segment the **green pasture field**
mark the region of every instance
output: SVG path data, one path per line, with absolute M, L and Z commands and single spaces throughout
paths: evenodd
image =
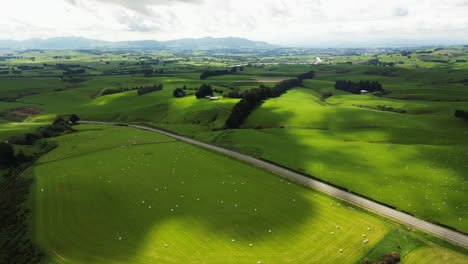
M 214 143 L 234 148 L 306 173 L 414 214 L 419 217 L 451 226 L 463 230 L 468 230 L 465 212 L 466 196 L 465 188 L 468 172 L 466 161 L 468 146 L 466 142 L 466 124 L 453 116 L 454 110 L 465 105 L 461 103 L 402 101 L 380 97 L 338 94 L 323 102 L 316 91 L 308 88 L 293 89 L 280 97 L 268 100 L 252 113 L 243 126 L 247 129 L 229 131 L 214 139 Z M 376 106 L 384 105 L 407 110 L 407 114 L 379 111 L 357 107 L 356 105 Z M 312 81 L 308 84 L 315 89 L 327 83 L 320 81 Z
M 467 262 L 467 258 L 466 255 L 460 254 L 458 252 L 454 251 L 448 249 L 435 247 L 435 248 L 426 247 L 422 247 L 412 252 L 404 258 L 401 263 L 404 264 L 413 264 L 424 263 L 443 264 L 447 263 L 456 264 L 463 264 Z
M 122 127 L 114 127 L 95 125 L 79 125 L 76 133 L 53 139 L 60 146 L 42 157 L 28 174 L 35 179 L 34 192 L 34 236 L 37 243 L 51 257 L 45 262 L 50 263 L 259 263 L 354 263 L 378 249 L 392 229 L 406 234 L 410 233 L 388 221 L 330 197 L 234 159 L 178 141 L 159 134 Z M 402 240 L 403 256 L 419 247 L 432 247 L 426 242 L 418 240 L 417 247 Z M 369 241 L 368 245 L 363 243 L 363 233 Z M 458 255 L 464 257 L 463 249 Z
M 84 120 L 120 121 L 125 122 L 144 122 L 202 140 L 224 145 L 231 145 L 239 149 L 303 171 L 370 197 L 387 203 L 426 219 L 439 222 L 463 230 L 467 229 L 463 207 L 467 169 L 464 159 L 466 150 L 466 125 L 452 116 L 455 110 L 468 108 L 468 95 L 465 84 L 455 82 L 463 79 L 467 70 L 457 68 L 449 69 L 457 64 L 446 65 L 442 68 L 414 68 L 340 64 L 336 65 L 273 64 L 248 67 L 231 75 L 211 77 L 206 80 L 198 80 L 203 67 L 184 68 L 177 64 L 166 64 L 166 68 L 181 68 L 158 76 L 146 77 L 138 75 L 87 76 L 79 83 L 64 82 L 59 78 L 0 78 L 1 93 L 11 97 L 22 96 L 15 102 L 0 102 L 1 111 L 21 107 L 32 107 L 40 111 L 38 115 L 25 117 L 24 122 L 43 122 L 52 120 L 55 115 L 76 113 Z M 192 94 L 182 98 L 175 98 L 171 95 L 174 88 L 185 86 L 195 88 L 204 83 L 210 83 L 217 89 L 229 92 L 228 86 L 244 90 L 256 87 L 263 83 L 253 82 L 238 82 L 255 78 L 270 79 L 291 78 L 311 69 L 317 72 L 315 79 L 305 81 L 305 88 L 292 90 L 280 97 L 266 101 L 244 124 L 244 130 L 208 132 L 222 127 L 232 108 L 239 99 L 223 98 L 219 101 L 197 100 Z M 130 63 L 138 55 L 106 54 L 63 51 L 57 55 L 84 59 L 70 62 L 83 64 L 101 71 L 118 68 L 141 67 L 134 64 L 119 65 L 120 62 Z M 382 97 L 355 95 L 334 89 L 334 81 L 340 79 L 357 81 L 364 80 L 379 80 L 389 93 Z M 123 87 L 130 88 L 148 85 L 157 82 L 163 82 L 164 90 L 138 96 L 134 90 L 100 97 L 102 89 Z M 406 114 L 378 111 L 357 106 L 375 107 L 382 105 L 407 110 Z M 429 186 L 415 186 L 409 183 L 427 178 Z M 304 154 L 295 158 L 282 156 L 290 151 Z M 174 55 L 153 53 L 153 56 L 168 56 L 167 59 L 182 59 Z M 320 96 L 327 91 L 334 95 L 323 102 Z M 337 159 L 316 153 L 337 152 Z M 32 54 L 50 59 L 53 53 Z M 100 59 L 112 62 L 108 65 L 97 63 Z M 263 135 L 267 130 L 248 130 L 253 128 L 269 128 L 268 133 Z M 395 58 L 388 55 L 380 55 L 382 60 Z M 280 147 L 283 151 L 277 151 L 272 146 Z M 412 58 L 417 61 L 419 54 Z M 209 61 L 219 61 L 215 57 Z
M 9 138 L 8 137 L 21 133 L 25 133 L 34 131 L 37 128 L 43 125 L 39 123 L 35 124 L 12 123 L 2 124 L 0 123 L 0 141 L 4 141 Z

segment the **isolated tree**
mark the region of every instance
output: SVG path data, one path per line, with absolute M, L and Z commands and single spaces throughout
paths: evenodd
M 14 164 L 16 160 L 13 146 L 10 144 L 5 142 L 1 142 L 0 145 L 0 165 L 5 165 L 10 166 Z
M 212 85 L 206 84 L 202 84 L 195 94 L 196 98 L 198 99 L 203 98 L 209 95 L 212 96 L 213 94 L 213 90 L 211 86 Z
M 184 97 L 186 95 L 185 91 L 181 88 L 176 88 L 173 92 L 173 96 L 176 97 Z
M 80 119 L 78 115 L 74 114 L 73 114 L 69 117 L 69 121 L 73 124 L 75 125 Z

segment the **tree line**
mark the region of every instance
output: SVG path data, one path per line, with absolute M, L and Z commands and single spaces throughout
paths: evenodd
M 261 85 L 260 87 L 251 89 L 244 93 L 243 99 L 236 104 L 232 110 L 230 115 L 226 121 L 225 126 L 228 128 L 236 128 L 240 127 L 247 118 L 252 111 L 265 99 L 278 97 L 286 92 L 292 88 L 302 85 L 304 79 L 313 78 L 315 72 L 311 71 L 300 75 L 300 77 L 293 79 L 285 80 L 279 83 L 273 87 L 269 87 Z
M 385 253 L 383 256 L 381 260 L 382 261 L 373 261 L 367 258 L 363 260 L 362 264 L 395 264 L 400 262 L 400 257 L 399 253 L 394 251 L 395 252 Z
M 195 94 L 195 95 L 197 99 L 206 98 L 206 96 L 213 96 L 215 92 L 216 93 L 223 94 L 224 92 L 223 90 L 212 88 L 212 86 L 208 84 L 203 84 L 198 88 L 187 88 L 185 85 L 181 88 L 176 88 L 173 92 L 173 96 L 176 97 L 183 97 L 187 95 L 187 90 L 193 90 L 197 92 L 193 93 L 189 93 L 189 95 Z
M 204 80 L 208 78 L 208 77 L 224 75 L 233 74 L 237 72 L 238 68 L 238 67 L 232 67 L 231 69 L 221 70 L 208 71 L 204 71 L 200 76 L 200 80 Z M 243 71 L 243 67 L 239 67 L 239 72 L 240 71 Z
M 159 91 L 163 89 L 163 84 L 161 83 L 156 84 L 151 86 L 142 87 L 137 89 L 137 94 L 140 95 L 146 94 L 149 93 L 156 91 Z
M 382 86 L 378 81 L 365 81 L 355 82 L 343 80 L 337 80 L 335 83 L 335 89 L 345 91 L 356 94 L 361 94 L 361 90 L 365 90 L 369 92 L 381 92 L 383 93 L 385 91 Z
M 62 117 L 57 117 L 51 125 L 43 126 L 39 128 L 34 132 L 30 133 L 25 133 L 14 135 L 8 138 L 7 143 L 3 143 L 5 144 L 28 145 L 33 145 L 40 139 L 55 137 L 61 135 L 65 133 L 70 133 L 74 131 L 72 125 L 77 123 L 81 119 L 76 115 L 74 114 L 70 116 L 68 122 Z
M 162 90 L 163 88 L 163 84 L 161 83 L 156 83 L 158 84 L 153 84 L 148 86 L 144 86 L 128 88 L 129 87 L 113 88 L 106 88 L 101 91 L 100 96 L 102 96 L 119 93 L 128 91 L 133 90 L 137 90 L 137 95 L 142 95 L 150 92 Z
M 40 263 L 44 255 L 35 245 L 29 237 L 28 226 L 31 210 L 23 205 L 30 191 L 33 179 L 22 176 L 24 171 L 33 164 L 36 159 L 53 149 L 57 146 L 49 141 L 41 141 L 38 145 L 38 151 L 28 157 L 21 151 L 15 155 L 14 146 L 10 143 L 33 145 L 38 139 L 56 136 L 73 131 L 72 124 L 76 123 L 80 118 L 73 114 L 68 121 L 58 116 L 51 125 L 45 126 L 38 129 L 33 133 L 28 133 L 11 137 L 5 142 L 0 143 L 0 166 L 8 171 L 4 176 L 4 180 L 0 184 L 0 263 L 26 263 L 31 264 Z
M 384 105 L 371 106 L 363 105 L 354 105 L 353 103 L 353 106 L 375 110 L 382 111 L 392 112 L 399 113 L 406 113 L 407 111 L 403 109 L 399 108 L 388 107 Z

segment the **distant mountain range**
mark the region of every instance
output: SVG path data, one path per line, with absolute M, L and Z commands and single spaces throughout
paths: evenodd
M 127 41 L 113 42 L 88 39 L 80 37 L 57 37 L 59 38 L 41 39 L 37 38 L 20 41 L 14 40 L 0 40 L 0 49 L 12 49 L 16 50 L 33 49 L 185 49 L 189 50 L 198 49 L 241 49 L 245 48 L 266 49 L 277 48 L 278 46 L 272 45 L 265 42 L 253 41 L 247 39 L 230 37 L 224 38 L 214 38 L 210 37 L 195 39 L 190 38 L 166 41 L 145 40 L 141 41 Z

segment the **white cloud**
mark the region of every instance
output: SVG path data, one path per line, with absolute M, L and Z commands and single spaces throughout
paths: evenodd
M 404 8 L 398 7 L 399 8 L 395 8 L 394 11 L 394 15 L 397 16 L 407 16 L 409 12 L 408 11 L 408 10 Z
M 391 38 L 408 39 L 468 39 L 468 0 L 396 0 L 392 1 L 370 0 L 225 0 L 53 0 L 16 0 L 3 3 L 0 12 L 0 38 L 8 38 L 23 39 L 32 37 L 79 36 L 109 40 L 126 40 L 149 39 L 165 40 L 179 38 L 212 36 L 217 37 L 230 36 L 243 37 L 283 44 L 302 43 L 313 43 L 317 41 L 387 39 Z

